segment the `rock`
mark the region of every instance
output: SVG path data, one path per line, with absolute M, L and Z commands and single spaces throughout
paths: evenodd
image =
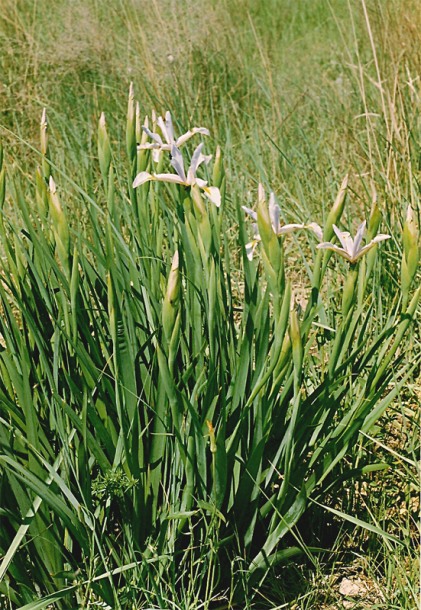
M 359 578 L 355 581 L 345 578 L 341 582 L 339 588 L 339 593 L 344 596 L 351 597 L 360 597 L 366 593 L 366 589 L 361 580 Z

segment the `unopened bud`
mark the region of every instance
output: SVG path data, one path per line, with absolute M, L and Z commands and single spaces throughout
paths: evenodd
M 378 233 L 379 227 L 381 222 L 382 216 L 380 209 L 376 202 L 373 202 L 369 220 L 368 222 L 366 239 L 367 243 L 371 241 Z
M 167 288 L 163 303 L 162 312 L 162 320 L 165 337 L 169 341 L 171 337 L 177 311 L 179 303 L 180 287 L 179 258 L 179 254 L 177 250 L 173 257 L 167 284 Z
M 265 254 L 269 266 L 266 265 L 266 272 L 268 276 L 268 280 L 271 282 L 274 293 L 277 292 L 276 287 L 279 279 L 282 283 L 283 273 L 283 254 L 282 245 L 273 228 L 267 203 L 262 185 L 259 184 L 258 194 L 257 215 L 257 219 L 258 229 Z
M 47 179 L 50 174 L 50 165 L 48 161 L 48 126 L 47 119 L 46 110 L 44 107 L 42 114 L 40 125 L 40 140 L 42 157 L 42 161 L 41 165 L 44 178 Z
M 403 307 L 405 308 L 409 299 L 409 290 L 417 272 L 420 254 L 419 233 L 412 207 L 408 205 L 405 223 L 403 229 L 403 251 L 401 267 L 401 284 L 403 296 Z
M 334 234 L 333 225 L 337 225 L 343 212 L 346 196 L 348 184 L 348 175 L 346 175 L 342 182 L 335 201 L 329 213 L 324 227 L 323 240 L 328 242 Z
M 222 153 L 219 144 L 216 150 L 213 171 L 212 180 L 212 184 L 220 189 L 224 177 L 224 173 L 223 160 Z
M 56 186 L 52 176 L 50 176 L 49 185 L 49 192 L 50 212 L 53 223 L 53 230 L 56 243 L 57 253 L 65 271 L 69 273 L 69 250 L 70 240 L 69 229 L 67 219 L 58 197 L 56 190 Z
M 266 202 L 266 198 L 263 186 L 259 183 L 258 190 L 257 217 L 258 223 L 258 228 L 263 244 L 269 243 L 273 236 L 274 236 L 274 232 L 271 223 L 268 207 Z
M 47 119 L 46 114 L 46 110 L 44 107 L 42 114 L 41 122 L 40 124 L 40 128 L 41 152 L 43 155 L 47 155 L 48 145 Z
M 414 213 L 411 205 L 408 205 L 405 222 L 403 229 L 403 242 L 405 255 L 408 257 L 409 254 L 414 245 L 418 245 L 418 230 Z
M 130 163 L 132 163 L 136 155 L 136 116 L 134 96 L 134 89 L 133 84 L 131 81 L 129 90 L 128 107 L 127 114 L 126 137 L 126 145 L 127 153 Z
M 105 184 L 107 184 L 109 168 L 111 161 L 111 149 L 108 135 L 106 127 L 105 115 L 102 111 L 99 121 L 98 134 L 98 154 L 101 173 Z

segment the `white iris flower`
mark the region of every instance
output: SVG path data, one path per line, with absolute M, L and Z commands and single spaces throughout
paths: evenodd
M 348 231 L 340 231 L 336 225 L 332 225 L 338 239 L 342 247 L 339 246 L 330 242 L 325 242 L 318 244 L 317 248 L 331 250 L 342 256 L 352 264 L 356 263 L 358 260 L 379 242 L 390 238 L 390 235 L 380 234 L 374 237 L 369 243 L 364 246 L 361 246 L 366 228 L 366 220 L 359 226 L 354 240 Z
M 184 161 L 181 153 L 174 143 L 171 148 L 171 163 L 177 174 L 161 173 L 163 174 L 152 174 L 145 171 L 138 174 L 133 183 L 133 189 L 149 181 L 157 181 L 174 183 L 189 187 L 196 185 L 200 188 L 208 199 L 218 207 L 221 205 L 221 195 L 218 187 L 208 186 L 206 181 L 197 177 L 197 170 L 202 163 L 208 164 L 213 155 L 206 156 L 202 154 L 203 142 L 195 150 L 192 157 L 190 166 L 186 174 L 184 166 Z
M 162 136 L 150 130 L 147 125 L 142 125 L 143 130 L 153 142 L 143 143 L 138 146 L 138 150 L 152 150 L 152 156 L 154 163 L 159 161 L 161 151 L 171 151 L 174 145 L 178 148 L 194 135 L 198 133 L 200 134 L 209 136 L 209 130 L 202 127 L 195 127 L 185 133 L 179 137 L 175 139 L 173 125 L 171 115 L 168 110 L 165 115 L 165 120 L 160 116 L 157 120 L 157 124 L 160 129 Z
M 271 225 L 275 235 L 279 237 L 291 233 L 296 230 L 305 229 L 311 229 L 318 239 L 322 239 L 322 229 L 317 223 L 313 222 L 308 224 L 296 223 L 281 225 L 280 219 L 281 215 L 281 210 L 279 206 L 275 201 L 275 196 L 273 192 L 270 193 L 268 208 Z M 254 234 L 252 241 L 245 245 L 247 257 L 252 260 L 257 245 L 261 239 L 257 225 L 257 212 L 243 205 L 242 209 L 256 222 L 253 224 Z M 259 199 L 264 199 L 264 194 L 262 186 L 259 184 Z

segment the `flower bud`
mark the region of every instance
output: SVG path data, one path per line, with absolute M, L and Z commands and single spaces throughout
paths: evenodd
M 65 271 L 69 273 L 69 252 L 70 240 L 69 229 L 67 219 L 59 200 L 56 190 L 56 186 L 52 176 L 50 176 L 49 185 L 49 194 L 50 212 L 53 225 L 53 229 L 56 245 L 57 253 Z
M 379 227 L 382 219 L 382 215 L 379 206 L 377 205 L 375 193 L 373 195 L 373 202 L 369 220 L 368 222 L 366 239 L 367 243 L 374 239 L 378 233 Z M 371 275 L 377 255 L 376 248 L 372 248 L 367 254 L 363 264 L 366 266 L 365 277 L 365 283 L 362 279 L 359 283 L 359 303 L 362 303 L 363 293 L 367 279 Z
M 46 114 L 46 110 L 44 107 L 42 114 L 40 125 L 40 133 L 41 147 L 41 151 L 42 155 L 47 155 L 48 145 L 47 119 Z
M 212 180 L 212 184 L 217 187 L 221 188 L 225 173 L 224 170 L 222 153 L 219 144 L 216 150 L 213 171 Z
M 406 258 L 409 259 L 414 248 L 418 249 L 419 241 L 419 235 L 414 213 L 412 209 L 411 205 L 408 205 L 406 217 L 403 229 L 403 237 L 404 253 Z
M 372 240 L 378 233 L 379 227 L 381 222 L 382 216 L 380 209 L 376 202 L 373 203 L 368 223 L 367 230 L 366 241 L 368 242 Z
M 126 137 L 126 148 L 129 161 L 131 167 L 133 162 L 136 157 L 136 115 L 134 95 L 134 89 L 133 84 L 131 81 L 129 90 L 128 107 L 127 114 Z
M 140 112 L 140 106 L 138 102 L 136 104 L 136 141 L 138 145 L 143 145 L 147 142 L 148 138 L 147 134 L 142 129 L 142 125 L 148 128 L 149 126 L 149 121 L 148 116 L 145 116 L 144 120 L 142 123 Z M 137 173 L 147 170 L 148 160 L 148 150 L 143 150 L 137 147 Z
M 168 279 L 166 292 L 163 303 L 162 312 L 162 319 L 164 334 L 168 342 L 170 341 L 179 304 L 180 286 L 179 259 L 179 254 L 177 250 L 173 256 L 171 268 Z
M 107 184 L 108 178 L 109 167 L 111 162 L 111 149 L 108 135 L 106 127 L 105 115 L 102 111 L 99 122 L 98 135 L 98 154 L 101 173 L 105 184 Z
M 337 196 L 333 206 L 330 211 L 327 218 L 324 228 L 323 239 L 325 241 L 329 241 L 333 235 L 333 224 L 337 225 L 343 212 L 346 197 L 348 182 L 348 175 L 346 175 L 342 182 Z
M 273 293 L 277 293 L 278 289 L 282 285 L 284 272 L 283 269 L 283 249 L 281 241 L 278 238 L 273 228 L 268 207 L 266 203 L 266 199 L 262 185 L 259 184 L 257 212 L 257 224 L 261 240 L 269 267 L 265 265 L 267 274 Z M 264 261 L 266 257 L 262 257 Z
M 403 229 L 403 251 L 401 269 L 401 281 L 403 297 L 403 307 L 406 307 L 409 297 L 409 290 L 418 269 L 420 251 L 419 242 L 419 234 L 412 206 L 408 205 L 405 223 Z
M 44 178 L 47 179 L 50 174 L 50 166 L 48 160 L 48 126 L 46 113 L 46 109 L 44 107 L 42 114 L 40 125 L 40 138 L 42 159 L 42 163 L 41 165 Z

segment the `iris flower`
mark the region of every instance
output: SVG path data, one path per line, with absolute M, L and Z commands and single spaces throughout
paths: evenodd
M 275 196 L 273 192 L 270 194 L 268 208 L 271 225 L 275 235 L 279 237 L 290 233 L 296 230 L 305 229 L 309 229 L 314 232 L 318 239 L 322 239 L 322 230 L 318 224 L 314 222 L 308 224 L 296 223 L 281 225 L 280 221 L 281 211 L 279 206 L 275 201 Z M 257 245 L 261 239 L 257 225 L 257 212 L 243 205 L 242 208 L 248 215 L 252 217 L 255 222 L 253 225 L 254 233 L 252 241 L 245 245 L 247 257 L 252 260 Z M 264 199 L 264 194 L 261 185 L 259 185 L 259 199 Z
M 218 207 L 221 205 L 221 196 L 218 187 L 207 186 L 207 181 L 198 178 L 196 174 L 199 167 L 203 162 L 206 164 L 210 161 L 212 155 L 206 156 L 202 154 L 203 142 L 195 150 L 192 157 L 190 166 L 186 174 L 184 166 L 184 161 L 181 153 L 174 143 L 171 148 L 171 164 L 177 174 L 161 173 L 163 174 L 151 174 L 145 171 L 138 174 L 133 183 L 133 189 L 149 181 L 157 181 L 174 183 L 189 187 L 196 185 L 200 188 L 208 199 Z
M 208 129 L 201 127 L 195 127 L 185 133 L 179 137 L 175 139 L 172 120 L 170 112 L 168 110 L 165 115 L 165 120 L 160 116 L 157 120 L 157 124 L 160 129 L 162 136 L 150 130 L 146 124 L 142 126 L 143 131 L 146 133 L 153 142 L 140 144 L 138 147 L 139 150 L 152 150 L 152 157 L 155 162 L 159 162 L 160 151 L 171 151 L 173 144 L 178 148 L 194 135 L 198 133 L 205 135 L 210 135 Z
M 325 242 L 318 244 L 317 248 L 332 250 L 347 260 L 352 264 L 356 263 L 358 260 L 379 242 L 390 238 L 390 235 L 380 234 L 374 237 L 369 243 L 362 247 L 361 245 L 366 229 L 366 220 L 359 227 L 356 235 L 354 239 L 351 237 L 349 232 L 345 231 L 340 231 L 336 225 L 332 225 L 338 239 L 342 247 L 339 246 L 330 242 Z

